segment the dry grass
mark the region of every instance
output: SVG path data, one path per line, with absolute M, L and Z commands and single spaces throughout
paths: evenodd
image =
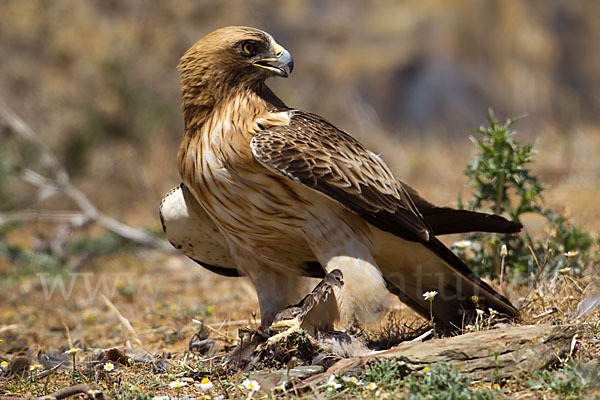
M 186 259 L 142 248 L 124 249 L 82 261 L 77 270 L 54 276 L 57 271 L 48 271 L 48 276 L 38 275 L 44 271 L 20 272 L 0 257 L 0 270 L 6 272 L 0 306 L 0 357 L 9 360 L 24 355 L 35 361 L 40 354 L 59 355 L 72 345 L 84 349 L 77 356 L 79 368 L 92 374 L 78 379 L 115 396 L 134 397 L 138 395 L 201 395 L 200 389 L 192 384 L 203 377 L 209 377 L 216 386 L 214 394 L 222 392 L 234 397 L 243 395 L 231 380 L 240 384 L 247 374 L 238 371 L 210 368 L 220 360 L 220 356 L 213 359 L 199 358 L 188 351 L 188 341 L 199 328 L 191 319 L 202 320 L 211 327 L 210 336 L 215 339 L 219 356 L 227 347 L 237 343 L 238 331 L 242 327 L 257 328 L 258 305 L 251 285 L 244 278 L 222 278 L 201 269 Z M 582 276 L 559 275 L 550 276 L 529 285 L 508 285 L 507 292 L 512 299 L 522 303 L 524 323 L 578 324 L 580 343 L 587 343 L 574 355 L 577 359 L 589 361 L 600 356 L 598 316 L 597 311 L 575 321 L 577 303 L 590 293 L 598 290 L 599 265 L 593 262 Z M 597 202 L 599 188 L 595 164 L 582 165 L 581 160 L 565 161 L 562 168 L 557 164 L 555 152 L 544 150 L 545 143 L 540 139 L 540 153 L 535 168 L 540 174 L 549 176 L 552 188 L 547 191 L 548 202 L 558 208 L 568 204 L 574 219 L 593 232 L 600 224 L 596 207 L 588 207 L 584 195 Z M 454 152 L 448 152 L 437 142 L 406 142 L 401 150 L 409 156 L 402 160 L 408 167 L 409 182 L 416 183 L 421 191 L 441 203 L 453 201 L 462 180 L 460 173 L 464 159 L 471 151 L 466 142 Z M 71 367 L 53 373 L 50 379 L 13 379 L 2 384 L 4 395 L 40 395 L 71 385 Z M 128 347 L 130 354 L 141 358 L 132 365 L 120 365 L 109 373 L 88 366 L 96 349 Z M 45 230 L 41 225 L 14 230 L 9 237 L 9 243 L 30 246 L 32 233 Z M 504 383 L 503 392 L 512 396 L 538 395 L 528 389 L 521 377 Z M 406 307 L 395 300 L 392 311 L 394 320 L 418 326 L 417 317 Z M 58 287 L 51 296 L 47 291 L 54 280 L 62 276 L 66 291 L 73 281 L 72 292 L 65 297 Z M 128 329 L 118 315 L 109 307 L 100 294 L 105 295 L 123 317 L 128 320 L 135 333 Z M 574 140 L 587 146 L 599 146 L 596 137 L 577 136 Z M 389 388 L 378 392 L 364 392 L 364 396 L 384 397 L 395 391 Z M 159 372 L 155 356 L 161 356 L 168 367 L 168 372 Z M 169 382 L 182 379 L 189 384 L 181 389 L 169 388 Z M 100 237 L 100 233 L 93 230 L 79 233 L 84 236 Z M 341 392 L 340 397 L 353 397 L 356 392 Z M 381 330 L 394 330 L 384 320 Z M 434 160 L 427 168 L 423 168 L 424 160 Z M 444 165 L 456 166 L 452 175 Z M 301 397 L 319 397 L 310 391 Z M 135 222 L 140 217 L 134 213 L 130 219 Z M 557 176 L 545 171 L 560 170 Z M 537 234 L 546 235 L 541 226 Z M 260 391 L 255 397 L 266 395 Z

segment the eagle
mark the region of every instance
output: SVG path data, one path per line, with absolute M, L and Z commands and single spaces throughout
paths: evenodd
M 294 67 L 290 53 L 265 32 L 254 28 L 233 26 L 218 29 L 195 43 L 183 56 L 178 65 L 181 76 L 185 133 L 178 152 L 178 165 L 182 183 L 167 194 L 160 204 L 160 215 L 164 231 L 173 246 L 208 270 L 224 276 L 247 276 L 257 291 L 262 328 L 267 329 L 280 311 L 299 302 L 330 272 L 340 270 L 344 284 L 336 286 L 327 301 L 312 307 L 312 329 L 329 330 L 355 323 L 374 323 L 386 308 L 390 292 L 421 315 L 430 318 L 430 312 L 438 325 L 459 329 L 477 309 L 492 309 L 509 317 L 518 317 L 519 312 L 510 302 L 472 272 L 461 259 L 438 239 L 439 235 L 477 231 L 516 233 L 523 227 L 500 216 L 436 206 L 424 199 L 412 188 L 398 179 L 382 158 L 320 116 L 287 106 L 264 82 L 271 77 L 288 77 Z M 438 293 L 431 304 L 422 294 L 431 290 Z

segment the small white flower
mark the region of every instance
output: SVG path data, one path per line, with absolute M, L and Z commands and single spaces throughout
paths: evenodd
M 331 375 L 327 380 L 325 384 L 325 386 L 331 389 L 338 389 L 343 386 L 342 385 L 336 382 L 336 378 L 335 375 Z
M 102 390 L 96 389 L 90 389 L 92 390 L 88 390 L 87 392 L 92 398 L 96 398 L 97 396 L 102 394 L 103 393 Z
M 253 391 L 257 391 L 260 390 L 260 386 L 258 382 L 255 380 L 245 379 L 242 383 L 242 385 L 245 389 Z
M 7 369 L 8 365 L 8 362 L 6 361 L 2 361 L 0 364 L 0 368 L 3 370 Z
M 563 275 L 567 275 L 571 270 L 571 268 L 569 267 L 565 267 L 559 270 L 559 272 Z
M 42 369 L 43 367 L 37 363 L 35 363 L 29 367 L 30 371 L 36 371 Z
M 578 255 L 579 252 L 578 251 L 574 251 L 572 250 L 566 253 L 564 253 L 565 256 L 569 258 L 572 258 Z
M 163 395 L 157 395 L 159 396 L 155 396 L 151 399 L 154 400 L 170 400 L 169 396 Z
M 110 363 L 112 362 L 108 362 L 104 364 L 103 368 L 105 371 L 109 371 L 109 372 L 113 370 L 114 370 L 114 364 Z
M 501 247 L 500 254 L 502 257 L 506 257 L 508 254 L 507 246 L 503 244 Z
M 491 308 L 488 308 L 489 314 L 490 314 L 490 318 L 492 318 L 498 314 L 499 313 L 495 310 Z
M 574 296 L 572 295 L 570 295 L 565 297 L 564 296 L 564 300 L 573 300 L 574 298 Z
M 64 352 L 64 354 L 67 354 L 74 355 L 78 352 L 82 350 L 79 348 L 70 348 L 70 349 Z
M 439 293 L 436 291 L 430 291 L 423 293 L 423 296 L 425 300 L 430 300 L 430 301 L 434 299 L 434 297 Z
M 453 247 L 459 247 L 457 248 L 463 249 L 471 246 L 472 245 L 472 241 L 468 240 L 460 240 L 462 241 L 458 241 L 453 244 Z
M 365 386 L 368 390 L 375 390 L 377 388 L 377 384 L 375 383 L 370 383 Z
M 282 383 L 274 387 L 273 390 L 277 392 L 285 392 L 287 383 L 287 381 L 283 381 Z
M 480 309 L 476 309 L 477 315 L 477 316 L 481 316 L 484 315 L 484 311 Z
M 357 377 L 353 376 L 348 377 L 344 376 L 343 375 L 342 380 L 348 384 L 355 385 L 355 386 L 362 385 L 362 383 Z
M 169 387 L 174 388 L 179 388 L 183 387 L 187 385 L 187 383 L 182 381 L 173 381 L 169 383 Z
M 568 375 L 562 372 L 559 372 L 554 375 L 554 376 L 556 380 L 562 383 L 566 382 L 569 380 Z
M 208 378 L 204 377 L 199 384 L 194 385 L 197 386 L 203 391 L 205 391 L 213 389 L 214 385 Z

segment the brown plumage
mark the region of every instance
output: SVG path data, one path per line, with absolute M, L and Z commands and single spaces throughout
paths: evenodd
M 340 323 L 373 321 L 385 306 L 387 289 L 423 315 L 429 315 L 429 304 L 421 294 L 435 289 L 440 293 L 434 302 L 434 317 L 439 323 L 460 326 L 465 313 L 475 310 L 470 296 L 477 295 L 481 305 L 515 317 L 519 313 L 510 303 L 472 273 L 459 258 L 441 243 L 434 235 L 475 230 L 506 232 L 517 232 L 522 226 L 499 217 L 435 206 L 420 197 L 416 191 L 395 178 L 383 160 L 350 136 L 316 115 L 289 108 L 264 84 L 269 76 L 287 76 L 292 70 L 291 56 L 266 33 L 252 28 L 228 27 L 213 32 L 195 44 L 183 57 L 179 65 L 182 77 L 185 132 L 178 158 L 183 185 L 168 194 L 161 205 L 163 227 L 172 243 L 193 259 L 217 273 L 248 276 L 257 290 L 263 327 L 267 327 L 279 311 L 303 298 L 317 283 L 309 277 L 323 277 L 327 271 L 342 270 L 345 284 L 334 292 L 335 307 L 316 305 L 311 314 L 320 314 L 315 323 L 328 328 L 339 315 Z

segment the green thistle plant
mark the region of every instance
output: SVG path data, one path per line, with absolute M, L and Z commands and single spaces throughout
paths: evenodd
M 499 277 L 503 260 L 511 269 L 513 276 L 527 277 L 532 271 L 554 273 L 565 267 L 570 267 L 576 272 L 581 272 L 586 264 L 591 259 L 590 252 L 593 240 L 589 234 L 570 224 L 564 216 L 555 214 L 552 210 L 543 207 L 542 193 L 545 187 L 530 171 L 527 165 L 531 163 L 535 152 L 533 144 L 521 145 L 515 141 L 516 132 L 511 129 L 518 119 L 508 119 L 503 125 L 498 122 L 491 109 L 488 116 L 488 126 L 482 126 L 475 130 L 482 138 L 471 138 L 479 153 L 476 159 L 469 163 L 465 172 L 469 186 L 475 190 L 473 199 L 468 204 L 469 209 L 477 211 L 490 211 L 518 222 L 523 213 L 535 213 L 546 218 L 549 225 L 549 237 L 545 240 L 533 240 L 526 231 L 518 235 L 483 234 L 479 233 L 471 235 L 467 239 L 479 245 L 473 249 L 473 255 L 467 260 L 467 264 L 478 273 Z M 577 261 L 559 256 L 572 251 L 579 251 Z M 501 256 L 500 247 L 503 243 L 512 250 L 506 255 Z M 459 197 L 458 204 L 459 208 L 466 208 Z

